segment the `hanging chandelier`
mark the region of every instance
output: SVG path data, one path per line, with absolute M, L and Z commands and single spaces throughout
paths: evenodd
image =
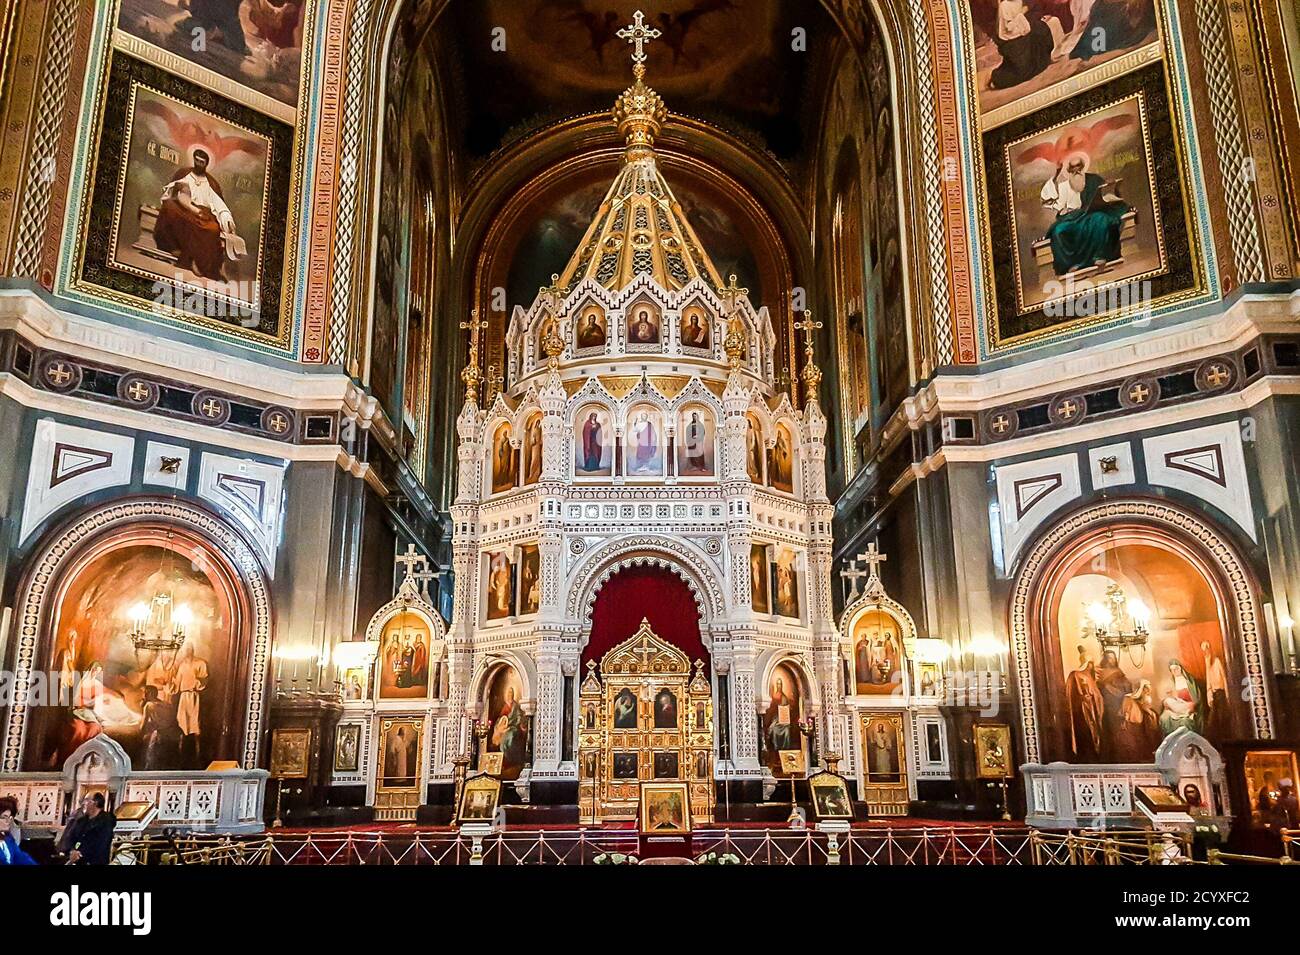
M 132 606 L 127 614 L 132 626 L 126 635 L 138 656 L 143 651 L 177 653 L 183 645 L 187 637 L 187 630 L 193 620 L 191 609 L 185 604 L 175 604 L 173 592 L 160 590 L 147 603 L 142 601 Z M 165 580 L 169 576 L 171 551 L 167 546 L 159 563 L 159 574 Z
M 176 653 L 181 647 L 187 638 L 187 628 L 192 621 L 192 613 L 185 604 L 175 605 L 171 593 L 157 593 L 149 603 L 139 602 L 130 609 L 131 627 L 127 635 L 136 652 L 147 651 Z
M 1113 582 L 1107 587 L 1105 598 L 1086 605 L 1084 609 L 1085 621 L 1082 628 L 1085 636 L 1090 636 L 1098 640 L 1103 651 L 1112 650 L 1118 653 L 1128 651 L 1130 656 L 1144 654 L 1150 635 L 1148 628 L 1152 613 L 1139 598 L 1129 598 L 1119 584 Z

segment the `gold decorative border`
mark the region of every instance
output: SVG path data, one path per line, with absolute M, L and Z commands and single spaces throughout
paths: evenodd
M 297 107 L 246 86 L 222 74 L 199 65 L 185 58 L 146 41 L 114 25 L 111 40 L 112 47 L 197 84 L 205 86 L 226 97 L 291 125 L 295 123 L 297 116 Z M 299 76 L 299 100 L 308 75 L 305 69 L 308 58 L 305 47 L 301 56 L 303 68 Z M 306 39 L 306 23 L 304 19 L 304 42 Z M 115 13 L 114 24 L 118 22 Z
M 262 134 L 156 89 L 147 84 L 132 80 L 129 103 L 125 119 L 126 131 L 123 139 L 121 165 L 115 196 L 115 209 L 109 241 L 110 258 L 109 263 L 113 268 L 145 278 L 177 285 L 182 289 L 191 289 L 208 297 L 260 311 L 261 302 L 250 302 L 194 284 L 182 282 L 118 261 L 116 257 L 118 236 L 127 177 L 129 156 L 133 138 L 137 92 L 142 88 L 162 98 L 241 130 L 250 136 L 265 142 L 267 158 L 264 171 L 263 190 L 263 213 L 260 220 L 256 282 L 260 285 L 265 260 L 266 226 L 269 211 L 271 170 L 277 157 L 270 139 Z
M 1167 271 L 1168 265 L 1149 138 L 1147 109 L 1144 90 L 1133 93 L 1046 128 L 1036 130 L 1003 146 L 1003 158 L 1007 179 L 1007 196 L 1012 244 L 1011 252 L 1018 314 L 1023 315 L 1072 298 L 1070 293 L 1027 306 L 1024 302 L 1019 241 L 1019 228 L 1015 211 L 1015 179 L 1011 161 L 1012 150 L 1022 143 L 1050 135 L 1053 131 L 1081 123 L 1089 117 L 1114 108 L 1136 99 L 1139 113 L 1139 132 L 1152 203 L 1153 221 L 1159 254 L 1159 266 L 1144 272 L 1094 286 L 1093 291 L 1098 292 L 1122 285 L 1128 285 Z M 1113 314 L 1123 314 L 1122 309 Z
M 1148 44 L 1094 67 L 1090 68 L 1042 89 L 980 114 L 980 131 L 986 131 L 1086 90 L 1093 88 L 1141 67 L 1160 60 L 1163 54 L 1160 19 L 1157 15 L 1157 38 Z M 975 89 L 977 109 L 980 90 Z M 972 57 L 974 39 L 972 34 Z
M 1279 180 L 1286 167 L 1277 161 L 1278 130 L 1275 103 L 1269 89 L 1267 70 L 1260 61 L 1260 40 L 1252 26 L 1251 11 L 1245 2 L 1224 3 L 1231 50 L 1223 50 L 1224 55 L 1231 53 L 1236 61 L 1236 69 L 1232 71 L 1237 84 L 1245 144 L 1253 164 L 1253 175 L 1257 194 L 1252 210 L 1258 218 L 1262 242 L 1267 259 L 1268 280 L 1284 279 L 1294 274 L 1296 265 L 1292 258 L 1286 205 L 1287 191 Z M 1237 174 L 1232 170 L 1224 170 L 1225 175 Z

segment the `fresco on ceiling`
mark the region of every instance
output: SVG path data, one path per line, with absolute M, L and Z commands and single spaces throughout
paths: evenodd
M 466 88 L 474 91 L 475 110 L 466 129 L 467 144 L 475 155 L 487 155 L 507 139 L 552 117 L 605 109 L 630 82 L 630 47 L 617 34 L 645 4 L 635 0 L 541 0 L 527 5 L 511 0 L 453 4 L 446 24 L 439 24 L 438 39 L 465 64 Z M 811 66 L 809 54 L 834 27 L 819 4 L 792 4 L 776 0 L 663 0 L 646 10 L 646 23 L 662 34 L 648 45 L 648 81 L 666 100 L 670 110 L 728 124 L 739 124 L 759 134 L 778 155 L 794 155 L 801 145 L 800 112 Z M 507 48 L 499 52 L 466 55 L 459 37 L 492 35 L 503 30 Z M 807 50 L 792 50 L 791 31 L 798 26 L 808 31 Z

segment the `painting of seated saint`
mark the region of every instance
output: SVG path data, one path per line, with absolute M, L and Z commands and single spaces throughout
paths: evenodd
M 991 220 L 1000 343 L 1074 324 L 1092 324 L 1127 311 L 1152 308 L 1169 295 L 1181 293 L 1199 281 L 1189 256 L 1172 254 L 1183 243 L 1195 243 L 1175 178 L 1180 176 L 1162 76 L 1158 66 L 1132 72 L 1104 87 L 984 134 L 990 197 L 1001 194 L 1005 200 Z M 1080 116 L 1074 112 L 1079 100 L 1102 104 Z

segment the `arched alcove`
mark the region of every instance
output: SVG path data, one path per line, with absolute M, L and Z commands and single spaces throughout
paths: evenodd
M 634 565 L 619 569 L 601 584 L 596 594 L 591 615 L 591 630 L 582 654 L 583 661 L 600 661 L 608 651 L 637 631 L 643 619 L 649 621 L 651 628 L 659 637 L 680 649 L 692 660 L 710 660 L 700 634 L 700 610 L 695 596 L 681 575 L 666 567 L 655 565 Z

